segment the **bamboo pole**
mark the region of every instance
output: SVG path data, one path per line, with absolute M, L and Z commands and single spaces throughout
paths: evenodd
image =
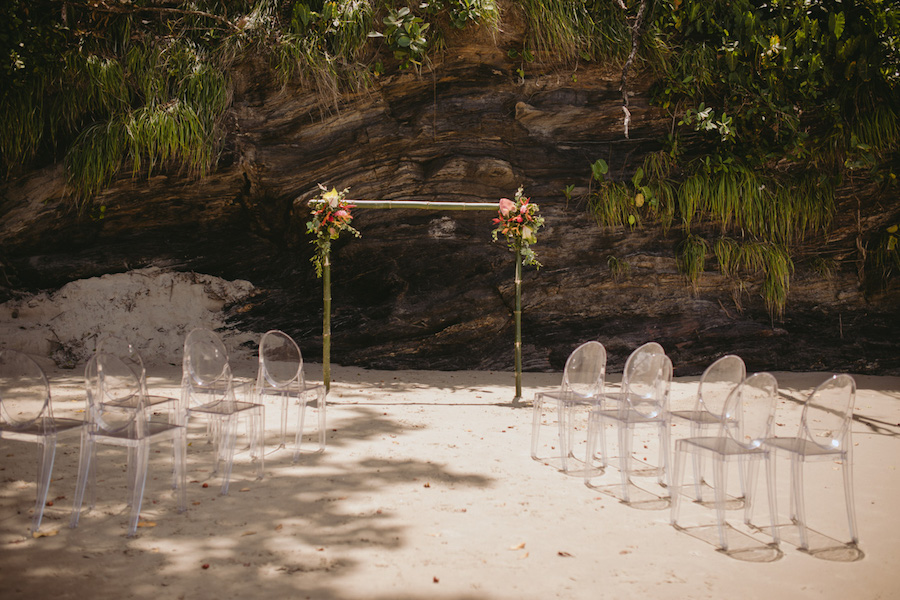
M 515 335 L 514 355 L 515 371 L 515 393 L 514 402 L 518 402 L 522 400 L 522 386 L 521 382 L 522 368 L 522 343 L 521 326 L 522 304 L 521 300 L 522 268 L 521 244 L 518 241 L 515 245 L 515 308 L 514 313 Z
M 354 205 L 358 208 L 387 209 L 412 209 L 435 210 L 485 210 L 497 211 L 497 203 L 491 203 L 454 202 L 442 201 L 435 202 L 431 201 L 412 201 L 356 200 L 346 199 L 345 201 Z M 319 199 L 309 200 L 309 205 L 313 207 L 326 201 Z
M 330 357 L 331 335 L 330 313 L 331 311 L 331 284 L 330 261 L 330 240 L 324 253 L 323 272 L 323 377 L 326 393 L 330 390 L 331 375 L 330 374 Z

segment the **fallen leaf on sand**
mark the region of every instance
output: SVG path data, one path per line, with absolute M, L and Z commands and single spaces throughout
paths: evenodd
M 247 536 L 255 535 L 257 533 L 254 531 L 246 531 L 241 534 L 242 537 Z
M 241 492 L 247 492 L 251 491 L 251 488 L 242 488 L 238 491 Z
M 275 531 L 281 531 L 283 528 L 283 524 L 279 524 L 275 527 Z
M 156 527 L 156 522 L 150 521 L 142 521 L 138 522 L 137 527 L 141 528 L 145 528 Z
M 520 560 L 525 559 L 529 557 L 529 553 L 527 552 L 525 552 L 521 554 L 516 558 Z
M 50 537 L 58 535 L 58 530 L 51 530 L 49 531 L 37 531 L 32 533 L 32 537 L 36 539 L 43 537 Z
M 520 543 L 520 544 L 513 546 L 510 547 L 509 550 L 521 550 L 525 548 L 526 544 L 525 542 Z
M 565 551 L 558 551 L 558 556 L 565 557 L 570 557 L 574 556 L 570 553 Z

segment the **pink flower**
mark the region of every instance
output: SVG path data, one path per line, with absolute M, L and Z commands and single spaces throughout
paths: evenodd
M 346 217 L 349 217 L 349 213 L 345 210 L 341 209 L 334 213 L 335 217 L 342 219 Z
M 523 218 L 521 216 L 517 216 L 515 219 L 516 222 L 521 223 L 523 222 Z
M 501 198 L 499 202 L 499 213 L 505 217 L 508 216 L 509 212 L 515 208 L 515 204 L 507 198 Z

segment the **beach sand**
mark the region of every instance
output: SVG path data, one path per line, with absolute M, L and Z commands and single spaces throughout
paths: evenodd
M 895 509 L 900 485 L 900 378 L 860 376 L 853 429 L 856 502 L 860 540 L 859 551 L 841 545 L 849 539 L 839 466 L 832 462 L 808 464 L 806 493 L 814 551 L 834 546 L 834 552 L 804 553 L 792 544 L 794 527 L 782 527 L 784 540 L 777 551 L 767 546 L 768 533 L 743 528 L 740 511 L 728 512 L 736 547 L 745 551 L 728 554 L 715 550 L 714 527 L 672 528 L 665 499 L 630 507 L 615 499 L 620 474 L 612 465 L 588 489 L 580 475 L 560 473 L 552 408 L 542 417 L 540 462 L 530 458 L 533 394 L 558 387 L 561 374 L 524 374 L 524 402 L 513 402 L 513 374 L 504 372 L 376 371 L 337 366 L 327 404 L 327 448 L 323 454 L 305 454 L 293 465 L 291 449 L 278 449 L 280 413 L 268 406 L 265 477 L 257 482 L 244 444 L 236 457 L 229 496 L 219 496 L 220 478 L 211 474 L 213 453 L 201 424 L 189 427 L 187 512 L 179 515 L 170 483 L 171 453 L 165 443 L 152 456 L 137 538 L 126 538 L 125 454 L 117 448 L 101 448 L 96 508 L 83 514 L 78 529 L 68 528 L 79 458 L 78 437 L 60 440 L 41 537 L 34 539 L 29 531 L 37 468 L 35 446 L 0 439 L 0 584 L 4 598 L 375 598 L 499 599 L 504 598 L 896 598 L 900 587 L 900 517 Z M 776 421 L 777 435 L 795 434 L 801 401 L 828 373 L 775 373 L 782 396 Z M 84 406 L 82 368 L 61 371 L 46 360 L 57 416 L 81 416 Z M 159 364 L 148 367 L 150 393 L 178 395 L 181 365 Z M 698 377 L 680 377 L 673 382 L 672 407 L 682 406 L 696 390 Z M 788 461 L 778 459 L 779 522 L 787 522 Z M 714 511 L 685 501 L 684 523 L 713 525 Z M 637 430 L 638 457 L 657 462 L 654 430 Z M 652 500 L 666 495 L 651 476 L 633 480 Z M 255 361 L 243 358 L 234 363 L 235 375 L 247 380 L 255 379 Z M 307 377 L 321 381 L 321 365 L 307 364 Z M 767 523 L 766 503 L 761 495 L 755 519 Z M 673 439 L 687 435 L 687 426 L 674 425 Z M 609 376 L 614 390 L 620 375 Z

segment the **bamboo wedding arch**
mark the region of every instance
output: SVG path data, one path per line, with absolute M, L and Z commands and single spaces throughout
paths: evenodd
M 543 218 L 537 216 L 537 205 L 529 204 L 529 200 L 522 195 L 522 189 L 516 192 L 516 203 L 502 198 L 500 204 L 479 202 L 428 201 L 352 200 L 343 198 L 347 191 L 339 192 L 321 187 L 325 193 L 319 198 L 312 199 L 308 202 L 314 219 L 307 224 L 309 232 L 317 236 L 313 243 L 317 245 L 317 252 L 312 261 L 316 266 L 317 274 L 323 279 L 323 378 L 326 389 L 330 389 L 331 377 L 330 361 L 331 339 L 331 241 L 337 238 L 342 232 L 347 231 L 359 237 L 359 232 L 350 226 L 352 208 L 385 209 L 410 209 L 440 211 L 496 211 L 500 216 L 493 221 L 499 225 L 492 236 L 496 240 L 500 232 L 506 236 L 509 247 L 515 254 L 514 360 L 515 366 L 515 402 L 522 400 L 521 288 L 523 263 L 539 266 L 529 245 L 535 241 L 534 232 L 543 224 Z M 519 235 L 515 236 L 503 229 L 505 220 L 524 222 L 518 211 L 523 199 L 525 208 L 520 210 L 526 222 L 533 225 L 533 229 L 516 225 Z M 520 235 L 523 229 L 527 232 L 527 236 Z

